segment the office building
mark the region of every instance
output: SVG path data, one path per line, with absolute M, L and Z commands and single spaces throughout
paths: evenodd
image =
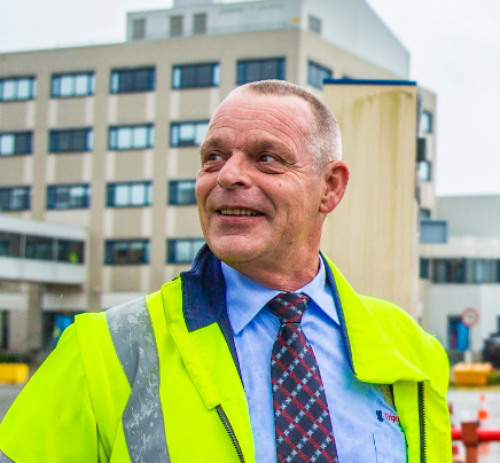
M 127 37 L 124 43 L 1 54 L 0 77 L 0 216 L 10 222 L 0 229 L 0 263 L 6 270 L 0 276 L 0 307 L 3 330 L 3 347 L 15 350 L 46 348 L 52 341 L 54 332 L 76 313 L 105 309 L 156 290 L 187 268 L 203 241 L 195 207 L 194 184 L 199 165 L 198 147 L 205 134 L 210 116 L 230 89 L 246 82 L 269 78 L 284 79 L 305 87 L 321 98 L 323 78 L 408 79 L 409 53 L 363 0 L 267 0 L 225 4 L 207 0 L 176 0 L 171 9 L 130 13 L 127 18 Z M 423 115 L 420 131 L 428 149 L 418 163 L 420 206 L 423 215 L 434 217 L 433 175 L 435 95 L 421 88 Z M 54 272 L 14 271 L 11 262 L 17 258 L 29 267 L 36 260 L 47 260 L 62 267 L 74 265 L 86 274 L 83 282 L 53 278 Z M 35 232 L 39 222 L 62 227 Z M 29 251 L 28 242 L 44 243 L 44 250 Z M 63 246 L 73 246 L 79 252 L 59 251 Z

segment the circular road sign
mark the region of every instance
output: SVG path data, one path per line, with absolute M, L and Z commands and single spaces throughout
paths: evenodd
M 478 322 L 479 318 L 479 314 L 478 312 L 475 308 L 469 307 L 464 310 L 461 315 L 461 319 L 462 323 L 469 327 L 473 326 Z

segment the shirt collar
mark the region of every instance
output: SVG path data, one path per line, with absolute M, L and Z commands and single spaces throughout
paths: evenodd
M 237 334 L 249 324 L 265 306 L 267 302 L 280 293 L 280 291 L 267 288 L 245 276 L 222 262 L 221 265 L 226 284 L 226 291 L 227 311 L 234 333 Z M 303 292 L 308 295 L 319 308 L 337 324 L 339 324 L 338 317 L 333 300 L 332 293 L 327 280 L 323 259 L 319 258 L 319 270 L 316 276 L 310 282 L 300 289 L 294 292 Z

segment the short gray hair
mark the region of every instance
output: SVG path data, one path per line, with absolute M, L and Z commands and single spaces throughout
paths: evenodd
M 314 121 L 306 137 L 306 145 L 312 156 L 313 167 L 317 168 L 321 171 L 328 163 L 342 159 L 342 144 L 340 131 L 335 116 L 325 104 L 312 94 L 303 88 L 288 82 L 280 80 L 264 80 L 262 81 L 252 82 L 236 88 L 229 93 L 226 98 L 242 93 L 250 92 L 261 95 L 280 96 L 295 96 L 300 98 L 308 103 L 313 115 Z

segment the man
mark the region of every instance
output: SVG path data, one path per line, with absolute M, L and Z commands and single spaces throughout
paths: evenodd
M 448 364 L 443 348 L 405 313 L 389 303 L 357 295 L 333 264 L 318 251 L 323 220 L 341 201 L 350 173 L 341 158 L 340 137 L 335 119 L 328 109 L 307 91 L 286 82 L 262 81 L 237 88 L 223 101 L 213 117 L 201 149 L 201 168 L 195 186 L 201 224 L 207 244 L 197 256 L 192 269 L 151 295 L 100 314 L 83 314 L 64 334 L 56 350 L 26 387 L 0 427 L 0 462 L 247 462 L 331 462 L 352 463 L 383 462 L 436 463 L 451 461 L 450 428 L 445 395 L 448 378 Z

